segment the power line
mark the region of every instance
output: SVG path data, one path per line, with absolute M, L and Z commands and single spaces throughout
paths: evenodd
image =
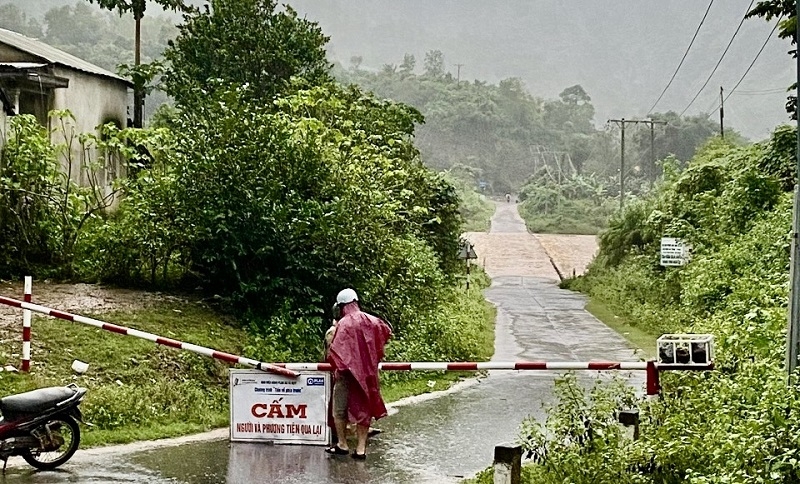
M 788 92 L 788 89 L 785 87 L 780 87 L 776 88 L 759 90 L 740 90 L 736 93 L 742 95 L 757 94 L 766 94 L 775 93 Z
M 691 40 L 678 65 L 667 84 L 657 99 L 648 112 L 647 115 L 651 114 L 664 95 L 671 85 L 684 62 L 697 37 L 700 30 L 715 0 L 711 0 Z
M 743 81 L 750 71 L 764 50 L 766 46 L 771 39 L 780 24 L 781 19 L 782 20 L 783 16 L 778 18 L 776 23 L 754 58 L 744 73 L 738 81 L 727 95 L 722 102 L 723 103 L 732 95 L 733 95 L 737 88 Z M 718 104 L 718 106 L 722 104 Z
M 747 16 L 755 0 L 751 0 L 749 5 L 746 10 L 745 14 L 742 18 L 729 42 L 718 61 L 703 85 L 686 107 L 680 114 L 681 117 L 692 105 L 708 84 L 724 58 L 747 17 Z

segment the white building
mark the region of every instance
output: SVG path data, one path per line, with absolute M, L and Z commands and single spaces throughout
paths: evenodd
M 97 127 L 110 122 L 120 127 L 127 127 L 129 92 L 134 85 L 128 80 L 65 52 L 36 40 L 8 30 L 0 29 L 0 102 L 4 105 L 0 112 L 0 148 L 6 137 L 9 113 L 34 115 L 46 127 L 51 128 L 47 113 L 51 110 L 70 110 L 76 118 L 75 133 L 96 133 Z M 116 177 L 122 175 L 120 166 L 116 163 L 104 170 L 101 178 L 106 185 Z M 74 168 L 69 171 L 73 180 L 82 184 L 87 184 L 86 173 Z M 73 150 L 73 163 L 78 162 L 84 154 L 79 150 Z M 54 133 L 54 142 L 63 142 L 63 136 Z M 62 164 L 68 163 L 65 156 Z

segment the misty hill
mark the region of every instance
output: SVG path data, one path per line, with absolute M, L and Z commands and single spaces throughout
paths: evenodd
M 289 3 L 321 25 L 330 38 L 329 51 L 332 59 L 348 66 L 352 56 L 362 56 L 362 68 L 379 70 L 383 64 L 400 61 L 407 52 L 421 59 L 428 50 L 442 50 L 449 71 L 455 76 L 461 63 L 461 79 L 480 79 L 495 83 L 509 77 L 521 77 L 532 95 L 554 99 L 564 87 L 580 83 L 591 97 L 597 111 L 595 122 L 601 127 L 609 117 L 644 117 L 674 72 L 709 2 L 693 0 L 673 0 L 665 2 L 575 0 L 568 2 L 552 0 L 401 0 L 296 0 Z M 790 45 L 774 36 L 739 89 L 726 103 L 726 123 L 737 127 L 747 138 L 762 139 L 777 124 L 788 121 L 784 110 L 785 92 L 760 92 L 785 87 L 793 82 L 794 62 L 786 53 Z M 677 78 L 655 111 L 682 111 L 703 84 L 725 48 L 749 4 L 747 0 L 715 2 Z M 745 71 L 773 27 L 760 19 L 746 20 L 714 77 L 686 115 L 715 110 L 721 84 L 730 90 Z
M 601 127 L 608 118 L 645 116 L 674 71 L 709 3 L 695 0 L 674 0 L 667 2 L 573 0 L 567 3 L 554 0 L 326 0 L 293 0 L 288 3 L 317 22 L 330 37 L 329 52 L 332 60 L 347 66 L 352 56 L 362 56 L 364 68 L 377 70 L 409 53 L 421 60 L 425 52 L 436 49 L 443 51 L 448 69 L 456 76 L 457 64 L 461 64 L 461 79 L 496 81 L 519 76 L 533 95 L 554 99 L 564 87 L 579 84 L 591 95 L 597 112 L 594 122 Z M 737 127 L 748 138 L 763 139 L 774 126 L 788 120 L 783 109 L 785 94 L 779 90 L 794 82 L 794 64 L 787 54 L 789 42 L 773 37 L 745 80 L 726 104 L 726 123 Z M 676 80 L 654 111 L 681 113 L 699 90 L 720 57 L 750 2 L 743 0 L 715 2 Z M 731 89 L 754 58 L 773 26 L 760 19 L 746 20 L 715 75 L 686 114 L 710 113 L 716 109 L 720 86 Z M 0 0 L 16 5 L 32 15 L 42 15 L 51 7 L 74 3 L 66 0 Z M 155 5 L 147 13 L 162 13 Z M 203 4 L 202 0 L 191 0 L 192 5 Z

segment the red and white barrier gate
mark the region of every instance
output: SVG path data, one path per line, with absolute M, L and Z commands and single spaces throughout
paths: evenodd
M 26 309 L 23 312 L 23 329 L 22 358 L 21 371 L 26 372 L 30 371 L 31 347 L 31 311 Z M 27 275 L 24 279 L 24 302 L 29 303 L 31 302 L 32 285 L 32 277 Z
M 231 354 L 192 344 L 179 341 L 134 329 L 116 325 L 95 319 L 56 310 L 51 308 L 0 296 L 0 304 L 11 306 L 65 320 L 84 324 L 119 334 L 132 336 L 151 341 L 158 344 L 178 349 L 185 350 L 231 363 L 246 365 L 266 372 L 273 373 L 297 379 L 298 373 L 290 369 Z M 28 336 L 30 330 L 28 325 Z
M 379 363 L 379 369 L 383 371 L 405 371 L 422 370 L 455 371 L 502 370 L 591 370 L 597 371 L 612 370 L 646 370 L 646 395 L 656 395 L 660 392 L 659 371 L 672 370 L 713 370 L 713 362 L 706 365 L 695 365 L 691 367 L 684 365 L 667 365 L 659 364 L 654 361 L 628 362 L 557 362 L 531 361 L 505 362 L 492 361 L 488 362 L 385 362 Z M 332 365 L 325 363 L 277 363 L 276 366 L 301 372 L 306 371 L 333 371 Z

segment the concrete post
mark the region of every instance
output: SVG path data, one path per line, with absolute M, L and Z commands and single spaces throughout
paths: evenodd
M 495 447 L 494 460 L 493 469 L 494 467 L 494 484 L 521 484 L 521 467 L 522 449 L 520 445 L 514 444 L 502 444 Z

